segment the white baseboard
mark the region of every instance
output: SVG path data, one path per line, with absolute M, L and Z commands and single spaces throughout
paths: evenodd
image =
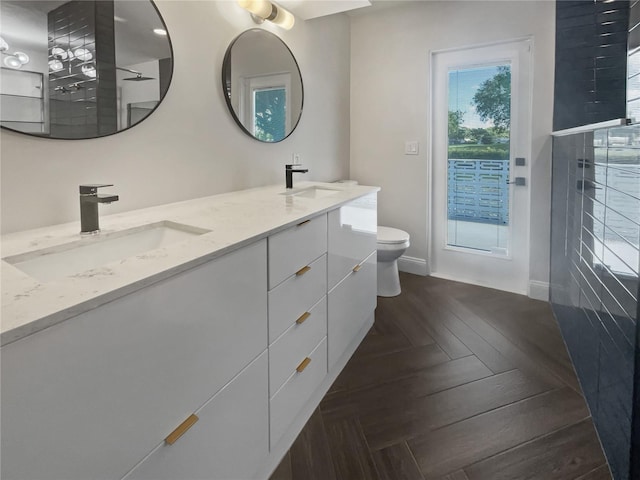
M 428 265 L 426 259 L 424 259 L 406 256 L 401 256 L 398 260 L 398 267 L 399 271 L 418 275 L 425 276 L 429 275 L 429 270 Z
M 549 283 L 534 280 L 530 280 L 528 288 L 528 296 L 533 299 L 541 300 L 545 301 L 549 301 Z

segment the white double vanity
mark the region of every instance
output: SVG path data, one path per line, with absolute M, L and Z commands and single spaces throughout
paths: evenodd
M 171 480 L 268 478 L 372 324 L 376 302 L 376 187 L 303 182 L 288 196 L 281 186 L 258 188 L 103 217 L 101 235 L 80 240 L 76 223 L 7 235 L 2 238 L 2 324 L 1 370 L 2 480 L 166 479 Z

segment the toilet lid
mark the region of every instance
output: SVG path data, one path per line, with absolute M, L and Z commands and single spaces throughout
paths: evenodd
M 377 242 L 384 244 L 390 244 L 403 243 L 409 240 L 410 237 L 408 233 L 402 230 L 390 227 L 378 226 L 377 235 Z

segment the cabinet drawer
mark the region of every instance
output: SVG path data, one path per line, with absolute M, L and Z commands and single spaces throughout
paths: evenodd
M 326 296 L 324 296 L 308 311 L 308 315 L 301 324 L 295 323 L 279 338 L 269 347 L 269 354 L 270 392 L 272 396 L 286 380 L 295 372 L 296 368 L 305 357 L 320 341 L 327 334 L 327 313 Z
M 326 294 L 326 263 L 327 259 L 325 254 L 310 264 L 310 270 L 300 275 L 294 274 L 275 288 L 269 292 L 269 342 L 272 342 L 288 328 L 303 314 L 317 302 L 320 298 Z
M 355 200 L 339 208 L 328 213 L 328 289 L 332 288 L 351 272 L 352 268 L 377 249 L 377 194 L 373 193 Z
M 312 360 L 302 372 L 295 372 L 270 401 L 270 429 L 271 447 L 275 446 L 303 406 L 309 399 L 322 382 L 327 372 L 327 342 L 325 337 L 321 342 L 308 356 Z
M 327 216 L 324 214 L 269 237 L 269 288 L 271 289 L 293 274 L 309 264 L 327 251 Z
M 9 480 L 120 478 L 156 446 L 168 432 L 202 405 L 267 347 L 267 301 L 266 240 L 263 240 L 60 323 L 2 348 L 2 478 Z
M 267 366 L 267 352 L 259 357 L 195 413 L 199 420 L 171 445 L 164 442 L 151 453 L 148 457 L 126 476 L 125 480 L 160 480 L 235 479 L 248 479 L 255 478 L 255 474 L 269 453 L 268 419 Z
M 330 371 L 335 362 L 339 359 L 375 309 L 377 302 L 376 292 L 377 288 L 377 271 L 376 252 L 374 252 L 361 264 L 361 268 L 356 272 L 351 272 L 347 277 L 328 293 L 328 365 Z

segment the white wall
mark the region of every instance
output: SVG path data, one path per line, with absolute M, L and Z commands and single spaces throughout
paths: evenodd
M 486 43 L 532 35 L 534 39 L 534 76 L 531 175 L 530 182 L 532 193 L 530 280 L 548 282 L 550 193 L 551 181 L 551 141 L 549 135 L 552 128 L 555 15 L 555 2 L 499 1 L 417 1 L 398 7 L 354 16 L 351 27 L 351 177 L 365 184 L 382 186 L 379 196 L 379 224 L 405 229 L 411 236 L 411 246 L 406 255 L 428 260 L 428 153 L 431 146 L 427 143 L 429 128 L 429 65 L 430 51 Z M 404 140 L 418 140 L 420 144 L 419 156 L 404 156 Z
M 284 167 L 294 152 L 301 154 L 303 163 L 311 170 L 303 179 L 327 181 L 347 177 L 349 169 L 349 18 L 340 15 L 305 22 L 299 19 L 293 29 L 288 32 L 266 23 L 261 27 L 272 31 L 286 42 L 299 62 L 305 89 L 304 110 L 298 128 L 290 137 L 277 144 L 264 144 L 246 136 L 236 125 L 226 107 L 221 87 L 221 65 L 228 44 L 242 31 L 256 26 L 235 1 L 214 1 L 158 0 L 157 5 L 166 23 L 173 43 L 175 64 L 173 80 L 165 99 L 152 115 L 128 131 L 100 139 L 66 141 L 34 138 L 4 130 L 0 132 L 2 233 L 79 220 L 78 184 L 104 182 L 116 184 L 109 191 L 120 195 L 120 202 L 100 207 L 102 214 L 107 214 L 267 184 L 284 183 Z

